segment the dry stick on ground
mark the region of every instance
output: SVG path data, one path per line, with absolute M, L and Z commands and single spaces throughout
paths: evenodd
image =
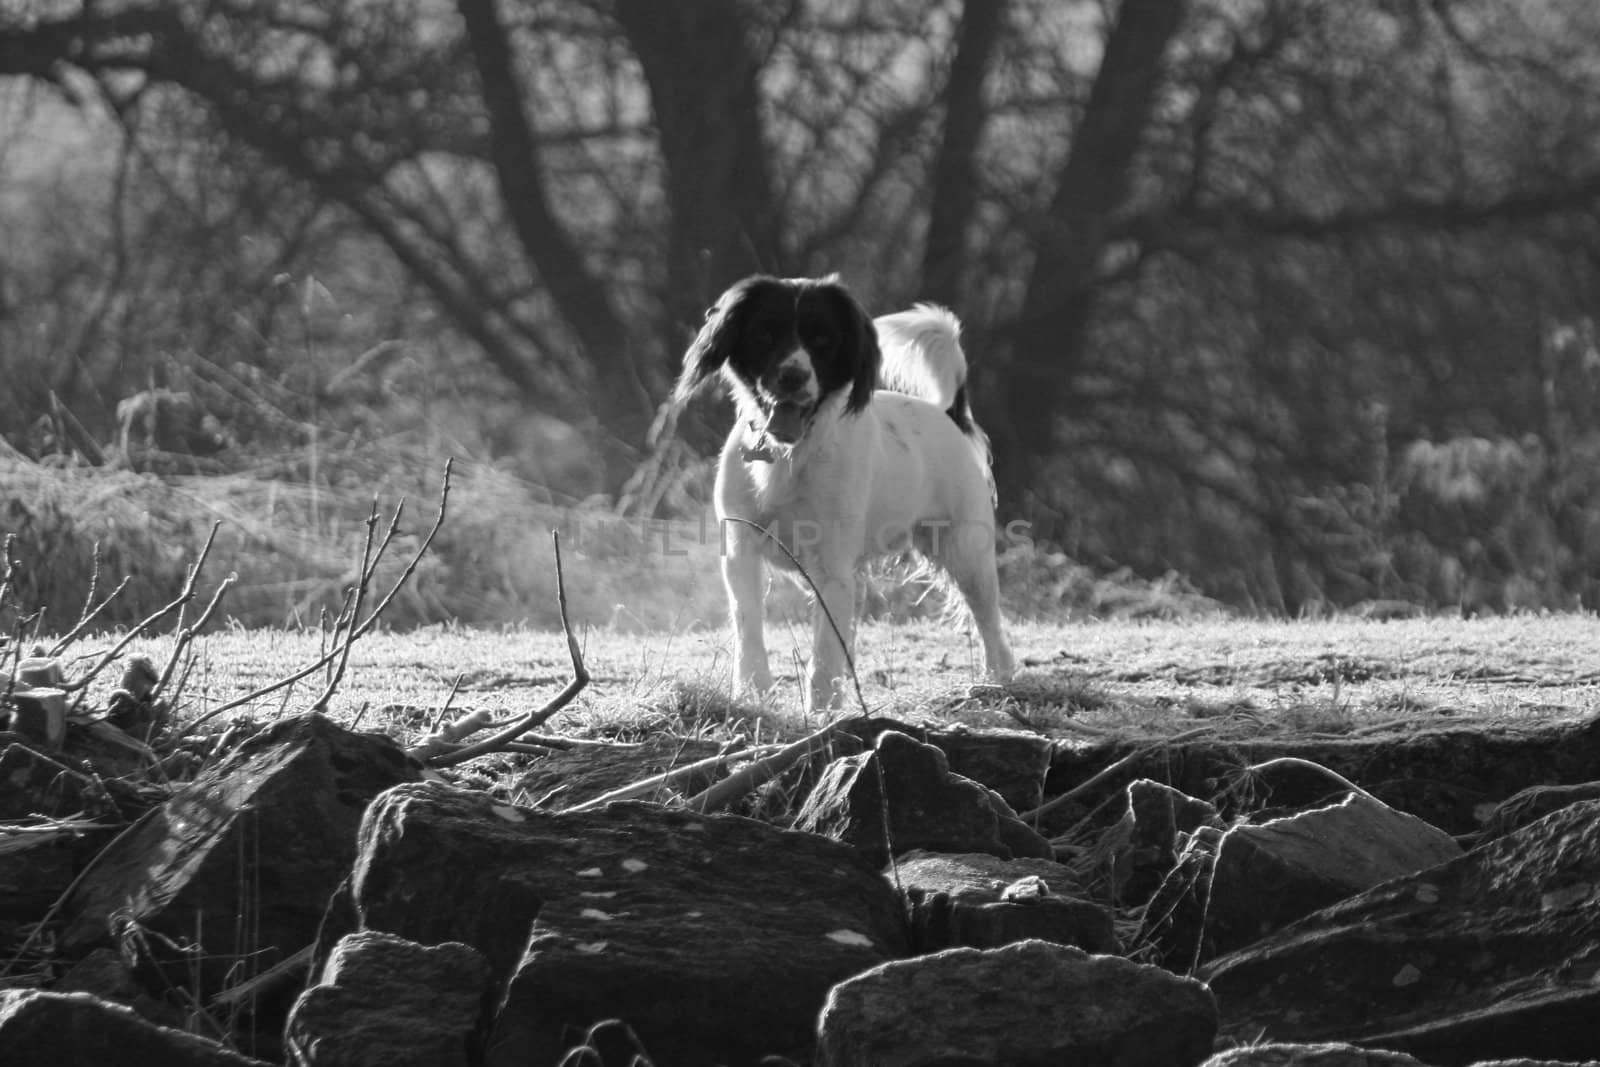
M 662 789 L 674 788 L 681 782 L 702 774 L 713 774 L 736 760 L 779 752 L 782 746 L 771 744 L 751 749 L 722 753 L 656 774 L 563 809 L 564 814 L 587 811 L 614 801 L 630 799 L 652 793 Z
M 75 712 L 86 698 L 89 684 L 102 670 L 119 657 L 125 648 L 157 622 L 181 608 L 194 598 L 196 584 L 200 573 L 212 548 L 221 522 L 214 522 L 203 546 L 188 574 L 184 587 L 176 598 L 134 626 L 80 678 L 63 686 L 67 690 L 78 690 L 78 695 L 71 710 Z
M 581 650 L 570 625 L 561 556 L 559 531 L 551 531 L 556 569 L 557 596 L 559 613 L 568 648 L 573 676 L 565 688 L 544 706 L 517 720 L 483 741 L 451 751 L 442 752 L 432 751 L 426 746 L 409 750 L 411 754 L 423 759 L 433 768 L 449 767 L 500 749 L 507 743 L 518 739 L 547 720 L 570 703 L 589 683 L 590 675 L 583 661 Z
M 1167 746 L 1196 738 L 1212 731 L 1211 725 L 1190 730 L 1134 750 L 1070 790 L 1027 812 L 1019 813 L 1019 819 L 1032 823 L 1051 811 L 1074 800 L 1143 758 Z
M 430 736 L 442 735 L 441 725 L 458 695 L 465 676 L 463 672 L 458 672 L 444 701 L 436 715 L 430 731 Z M 459 723 L 451 725 L 459 728 L 450 740 L 459 740 L 475 732 L 492 724 L 492 720 L 485 715 L 480 724 L 473 726 L 467 722 L 475 717 L 469 714 Z
M 686 806 L 694 811 L 705 813 L 721 811 L 741 797 L 787 771 L 790 767 L 816 754 L 830 750 L 833 736 L 841 730 L 841 723 L 836 721 L 764 758 L 758 759 L 686 801 Z M 880 793 L 885 793 L 879 764 Z M 890 831 L 886 810 L 884 816 L 886 834 Z
M 434 524 L 410 561 L 389 591 L 364 621 L 352 625 L 344 640 L 309 665 L 243 696 L 224 703 L 193 720 L 172 736 L 171 742 L 175 742 L 212 718 L 252 702 L 268 694 L 301 681 L 348 653 L 346 647 L 371 629 L 415 570 L 445 520 L 453 459 L 446 461 L 438 509 Z M 368 574 L 362 580 L 371 580 Z

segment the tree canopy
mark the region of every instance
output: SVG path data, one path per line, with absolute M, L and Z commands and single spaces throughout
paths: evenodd
M 646 485 L 668 445 L 661 410 L 682 349 L 714 296 L 743 273 L 838 273 L 878 312 L 924 298 L 951 305 L 966 321 L 978 416 L 994 438 L 1003 517 L 1091 564 L 1187 573 L 1215 596 L 1270 611 L 1391 598 L 1466 602 L 1474 576 L 1493 585 L 1487 603 L 1592 603 L 1595 419 L 1600 183 L 1600 7 L 1584 0 L 563 0 L 41 0 L 0 10 L 0 120 L 17 132 L 0 151 L 0 218 L 15 237 L 0 248 L 0 434 L 26 451 L 38 412 L 62 410 L 103 438 L 120 398 L 199 360 L 234 374 L 331 379 L 386 340 L 402 339 L 478 393 L 575 428 L 600 460 L 563 488 L 648 510 L 686 506 L 686 497 Z M 44 154 L 23 133 L 58 127 L 65 112 L 83 116 L 90 143 Z M 321 285 L 336 287 L 344 317 L 333 324 L 310 313 Z M 691 421 L 677 429 L 696 455 L 713 444 Z M 312 330 L 330 333 L 317 361 L 303 359 Z

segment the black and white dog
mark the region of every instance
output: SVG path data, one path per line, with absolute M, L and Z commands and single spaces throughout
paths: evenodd
M 724 540 L 722 567 L 735 634 L 735 676 L 739 685 L 765 691 L 773 684 L 763 634 L 763 559 L 792 572 L 793 563 L 767 536 L 783 542 L 810 576 L 828 612 L 815 611 L 808 698 L 810 708 L 838 707 L 847 677 L 847 651 L 853 651 L 857 569 L 867 560 L 913 550 L 938 566 L 961 591 L 983 638 L 986 673 L 996 681 L 1010 680 L 1014 661 L 1001 627 L 995 556 L 994 492 L 986 437 L 973 422 L 965 391 L 967 368 L 955 314 L 928 304 L 872 320 L 838 280 L 752 276 L 722 294 L 686 355 L 675 397 L 681 402 L 718 371 L 732 388 L 739 416 L 722 452 L 715 490 L 716 511 Z M 830 614 L 843 636 L 843 647 L 826 615 Z

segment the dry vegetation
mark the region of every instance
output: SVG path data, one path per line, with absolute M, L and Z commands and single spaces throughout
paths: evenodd
M 1240 733 L 1345 733 L 1423 725 L 1440 721 L 1577 718 L 1600 709 L 1600 622 L 1583 615 L 1478 620 L 1262 622 L 1242 620 L 1027 624 L 1014 627 L 1014 643 L 1027 664 L 1008 692 L 975 686 L 975 634 L 934 621 L 864 625 L 858 647 L 864 694 L 871 712 L 918 722 L 966 724 L 976 728 L 1034 728 L 1064 739 L 1110 734 L 1161 737 L 1205 725 Z M 801 711 L 802 672 L 809 631 L 793 620 L 769 631 L 780 688 L 766 702 L 732 698 L 726 635 L 718 628 L 642 633 L 580 622 L 593 608 L 575 601 L 572 609 L 592 684 L 549 728 L 563 733 L 631 738 L 668 733 L 759 738 L 792 737 L 816 727 Z M 481 709 L 506 718 L 540 705 L 564 685 L 570 672 L 560 632 L 515 628 L 488 631 L 436 625 L 404 633 L 375 631 L 358 642 L 330 713 L 342 721 L 394 732 L 414 744 L 449 700 L 448 717 Z M 182 714 L 198 715 L 316 659 L 323 644 L 314 632 L 239 630 L 200 637 Z M 241 711 L 263 718 L 308 705 L 316 696 L 310 687 L 272 695 Z M 161 662 L 173 639 L 161 636 L 129 646 Z M 82 649 L 91 656 L 111 640 L 103 636 Z
M 1442 719 L 1580 716 L 1593 711 L 1600 664 L 1595 619 L 1585 615 L 1274 622 L 1231 617 L 1178 582 L 1095 579 L 1069 561 L 1031 548 L 1003 556 L 1013 640 L 1024 668 L 1008 690 L 976 686 L 978 651 L 974 632 L 889 574 L 873 584 L 857 650 L 867 710 L 910 721 L 1035 730 L 1066 739 L 1118 733 L 1167 737 L 1199 726 L 1237 732 L 1345 733 Z M 764 701 L 733 697 L 714 533 L 691 522 L 641 523 L 537 502 L 514 478 L 469 462 L 453 474 L 449 515 L 422 552 L 436 504 L 418 493 L 388 537 L 388 553 L 374 564 L 363 616 L 393 587 L 384 613 L 355 640 L 325 708 L 340 721 L 392 732 L 411 745 L 440 723 L 480 710 L 499 720 L 540 706 L 572 677 L 560 631 L 550 529 L 561 529 L 570 615 L 592 682 L 549 728 L 576 735 L 634 738 L 663 733 L 768 741 L 817 729 L 801 710 L 800 680 L 810 641 L 809 608 L 781 581 L 768 618 L 778 690 Z M 192 722 L 317 662 L 337 639 L 334 622 L 363 569 L 362 527 L 374 515 L 373 491 L 396 484 L 388 477 L 311 499 L 284 482 L 240 477 L 155 480 L 121 472 L 50 470 L 20 462 L 9 472 L 34 479 L 10 497 L 31 521 L 12 545 L 10 653 L 52 646 L 82 608 L 92 578 L 104 598 L 125 573 L 135 582 L 65 652 L 66 675 L 76 679 L 111 650 L 165 664 L 185 645 L 181 678 L 172 679 L 176 723 Z M 221 523 L 188 613 L 189 625 L 226 580 L 208 625 L 190 632 L 165 616 L 126 642 L 130 619 L 145 619 L 177 593 L 212 524 Z M 331 680 L 323 670 L 220 715 L 268 718 L 314 706 Z M 91 683 L 86 707 L 103 707 L 119 672 L 112 668 Z M 479 625 L 415 625 L 432 613 L 478 619 Z M 41 618 L 22 609 L 53 604 Z M 492 603 L 490 611 L 448 610 Z

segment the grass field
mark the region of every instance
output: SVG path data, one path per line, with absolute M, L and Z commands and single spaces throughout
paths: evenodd
M 1034 729 L 1054 737 L 1168 736 L 1204 725 L 1234 734 L 1347 734 L 1409 729 L 1440 722 L 1575 719 L 1600 711 L 1600 620 L 1584 615 L 1468 620 L 1270 622 L 1235 620 L 1013 626 L 1010 635 L 1023 668 L 1010 688 L 976 686 L 976 636 L 958 623 L 866 624 L 858 641 L 859 673 L 870 711 L 920 723 Z M 593 684 L 545 730 L 576 735 L 638 737 L 655 733 L 772 738 L 793 736 L 817 724 L 802 711 L 800 695 L 809 630 L 794 620 L 769 627 L 768 640 L 779 689 L 765 700 L 732 699 L 727 635 L 721 630 L 631 633 L 609 628 L 579 628 Z M 426 731 L 457 685 L 450 712 L 482 709 L 510 716 L 539 706 L 570 677 L 565 644 L 559 632 L 432 627 L 403 633 L 373 632 L 357 642 L 331 710 L 335 718 L 413 738 Z M 179 703 L 181 719 L 192 717 L 318 659 L 316 633 L 235 630 L 201 637 Z M 320 674 L 238 713 L 260 718 L 303 710 L 321 689 Z M 164 661 L 171 639 L 153 637 L 130 647 Z M 78 654 L 98 653 L 108 638 L 75 645 Z

